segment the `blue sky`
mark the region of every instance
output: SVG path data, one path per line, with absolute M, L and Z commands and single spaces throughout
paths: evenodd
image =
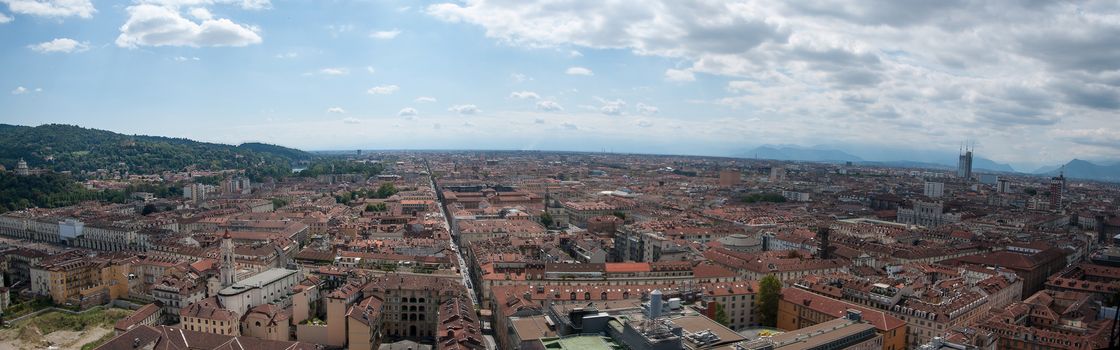
M 450 148 L 602 150 L 728 155 L 762 144 L 822 145 L 855 149 L 872 147 L 953 152 L 962 141 L 975 141 L 983 156 L 1023 168 L 1066 161 L 1071 158 L 1116 159 L 1120 153 L 1120 13 L 1115 2 L 1021 4 L 996 1 L 918 3 L 806 0 L 777 3 L 766 1 L 470 1 L 466 2 L 191 0 L 90 1 L 86 0 L 0 0 L 0 90 L 0 122 L 28 125 L 67 123 L 122 132 L 175 136 L 229 143 L 261 141 L 308 149 Z

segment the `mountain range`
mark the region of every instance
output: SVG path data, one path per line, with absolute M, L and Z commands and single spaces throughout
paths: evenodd
M 775 146 L 771 145 L 764 145 L 735 155 L 739 157 L 799 161 L 828 162 L 846 162 L 876 164 L 890 166 L 928 168 L 939 169 L 951 169 L 956 167 L 956 159 L 946 159 L 951 157 L 936 155 L 921 157 L 921 160 L 868 160 L 856 155 L 838 149 L 823 147 L 814 147 L 810 148 L 788 145 Z M 1016 172 L 1010 165 L 996 162 L 982 157 L 973 157 L 973 169 L 1000 172 Z
M 956 155 L 932 154 L 928 152 L 911 158 L 920 160 L 868 160 L 846 151 L 828 147 L 804 147 L 789 145 L 765 145 L 753 149 L 736 153 L 735 157 L 799 161 L 826 162 L 848 162 L 897 167 L 906 167 L 951 170 L 956 168 Z M 1059 165 L 1043 167 L 1031 172 L 1019 172 L 1007 164 L 1000 163 L 981 157 L 974 156 L 973 169 L 980 171 L 1019 173 L 1046 176 L 1056 176 L 1061 172 L 1067 177 L 1075 179 L 1120 182 L 1120 162 L 1092 162 L 1085 160 L 1075 159 L 1063 165 Z

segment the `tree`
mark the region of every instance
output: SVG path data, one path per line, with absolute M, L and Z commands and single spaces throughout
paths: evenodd
M 620 211 L 616 211 L 612 214 L 615 216 L 623 220 L 626 220 L 627 217 L 625 212 Z
M 384 212 L 388 209 L 385 203 L 377 203 L 373 204 L 369 204 L 365 207 L 365 211 L 368 212 Z
M 1026 188 L 1025 190 L 1024 188 L 1024 193 L 1030 196 L 1034 196 L 1038 193 L 1037 189 L 1033 188 Z
M 755 307 L 759 321 L 763 326 L 772 327 L 776 327 L 778 308 L 782 285 L 781 281 L 773 275 L 766 275 L 760 282 L 760 289 L 757 296 Z
M 157 212 L 159 210 L 152 204 L 146 204 L 142 209 L 141 215 L 146 216 L 153 213 Z
M 543 225 L 547 227 L 551 227 L 553 223 L 553 218 L 550 213 L 546 212 L 540 216 L 540 220 Z
M 376 192 L 376 197 L 381 199 L 390 197 L 398 192 L 398 191 L 392 183 L 384 183 L 379 186 Z
M 716 308 L 714 321 L 724 326 L 729 326 L 730 322 L 724 306 L 717 302 L 713 302 Z
M 285 206 L 289 204 L 290 203 L 286 200 L 282 198 L 272 198 L 272 203 L 274 207 L 274 209 L 278 209 Z

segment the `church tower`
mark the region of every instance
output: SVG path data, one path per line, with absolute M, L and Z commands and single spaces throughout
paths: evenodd
M 220 263 L 220 271 L 221 287 L 223 288 L 231 286 L 234 282 L 234 273 L 235 269 L 234 255 L 233 253 L 234 247 L 231 236 L 228 229 L 224 233 L 221 244 Z

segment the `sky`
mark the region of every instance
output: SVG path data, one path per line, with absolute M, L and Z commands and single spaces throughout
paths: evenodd
M 962 142 L 974 143 L 978 155 L 1027 170 L 1073 159 L 1120 160 L 1120 1 L 848 1 L 518 0 L 461 2 L 205 0 L 0 0 L 0 123 L 27 125 L 64 123 L 128 133 L 182 137 L 222 143 L 261 141 L 310 150 L 351 149 L 514 149 L 736 155 L 760 145 L 793 145 L 838 148 L 956 153 Z

